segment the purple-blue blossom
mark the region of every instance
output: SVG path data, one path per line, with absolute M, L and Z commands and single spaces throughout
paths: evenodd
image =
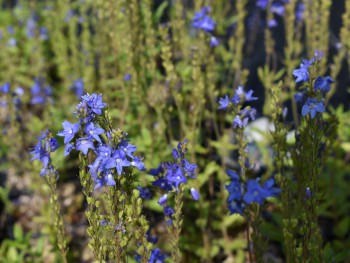
M 207 15 L 211 9 L 210 7 L 202 7 L 200 11 L 195 13 L 195 14 L 192 21 L 192 26 L 195 28 L 203 30 L 207 32 L 210 32 L 215 30 L 215 27 L 216 23 L 212 18 Z
M 85 132 L 88 136 L 88 137 L 92 138 L 101 143 L 102 143 L 100 137 L 98 136 L 104 133 L 104 130 L 102 128 L 98 127 L 95 126 L 93 122 L 91 122 L 87 124 L 85 128 Z
M 130 165 L 130 160 L 129 162 L 123 154 L 122 155 L 120 150 L 115 150 L 109 160 L 107 164 L 106 163 L 106 168 L 110 169 L 112 168 L 116 168 L 118 174 L 121 175 L 122 173 L 123 167 L 129 167 Z
M 219 98 L 219 102 L 220 106 L 219 105 L 218 109 L 227 109 L 229 105 L 229 98 L 227 94 L 224 98 Z
M 89 149 L 94 149 L 94 147 L 92 139 L 88 137 L 84 138 L 81 138 L 77 139 L 76 144 L 76 148 L 77 150 L 82 152 L 85 155 L 87 155 Z
M 191 188 L 190 190 L 192 198 L 196 201 L 198 201 L 200 197 L 200 195 L 198 191 L 194 188 Z
M 317 112 L 321 113 L 325 112 L 325 107 L 323 101 L 318 101 L 317 99 L 313 98 L 308 98 L 308 99 L 302 108 L 302 116 L 304 117 L 309 114 L 312 119 L 315 117 Z
M 63 131 L 57 133 L 58 136 L 60 136 L 64 137 L 64 143 L 66 144 L 71 141 L 74 137 L 74 135 L 78 132 L 80 128 L 80 124 L 77 123 L 73 124 L 67 121 L 64 121 L 62 124 L 62 125 L 64 129 Z
M 328 93 L 329 92 L 331 88 L 330 85 L 335 82 L 334 81 L 330 76 L 326 76 L 325 78 L 319 77 L 315 80 L 314 86 L 315 90 L 320 91 L 324 94 Z

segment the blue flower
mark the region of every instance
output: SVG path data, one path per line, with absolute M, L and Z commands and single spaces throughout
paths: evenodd
M 302 115 L 303 117 L 309 114 L 312 119 L 315 117 L 317 112 L 323 113 L 324 111 L 325 113 L 325 108 L 323 102 L 318 100 L 314 98 L 308 98 L 308 99 L 302 108 Z
M 245 194 L 244 195 L 243 200 L 248 204 L 255 202 L 261 205 L 264 199 L 268 197 L 275 196 L 281 191 L 277 188 L 273 187 L 274 183 L 274 179 L 270 179 L 264 183 L 262 187 L 257 180 L 253 180 L 251 179 L 247 181 L 247 190 Z
M 106 103 L 103 103 L 102 100 L 102 94 L 98 95 L 94 93 L 90 95 L 89 94 L 82 96 L 82 98 L 86 103 L 91 111 L 98 115 L 101 115 L 102 113 L 102 109 L 106 107 Z
M 220 106 L 219 105 L 218 109 L 227 109 L 229 105 L 229 98 L 227 94 L 225 97 L 226 98 L 219 98 L 219 102 Z
M 247 102 L 257 100 L 259 99 L 257 97 L 253 97 L 252 94 L 253 94 L 253 90 L 249 90 L 249 91 L 245 93 L 245 99 Z
M 262 9 L 266 9 L 268 4 L 268 0 L 257 0 L 256 5 L 256 6 L 261 8 Z
M 197 169 L 197 165 L 195 164 L 190 163 L 187 159 L 183 159 L 181 162 L 182 167 L 186 174 L 186 176 L 190 177 L 195 179 L 194 175 L 196 174 L 195 170 Z
M 127 73 L 125 74 L 123 79 L 125 80 L 123 81 L 130 81 L 132 77 L 131 74 Z
M 268 27 L 271 28 L 277 27 L 278 24 L 277 23 L 276 19 L 270 19 L 268 22 Z
M 130 157 L 131 158 L 133 158 L 133 154 L 137 149 L 137 147 L 131 144 L 128 144 L 128 141 L 124 140 L 125 141 L 122 141 L 119 145 L 121 151 L 124 156 L 126 155 Z
M 145 166 L 143 162 L 142 163 L 142 158 L 137 156 L 136 155 L 130 163 L 130 165 L 137 168 L 138 170 L 143 171 L 145 170 Z
M 100 189 L 101 188 L 105 185 L 110 186 L 116 186 L 116 182 L 115 181 L 112 173 L 108 172 L 107 174 L 102 176 L 101 178 L 97 178 L 96 180 L 96 184 L 94 188 L 94 190 Z
M 84 94 L 84 83 L 83 79 L 80 78 L 80 79 L 75 80 L 73 84 L 70 88 L 75 93 L 78 98 L 81 98 Z
M 106 168 L 110 169 L 112 168 L 116 168 L 118 174 L 121 175 L 123 167 L 128 167 L 130 166 L 130 162 L 127 160 L 123 154 L 121 154 L 120 150 L 115 150 L 112 155 L 110 159 L 108 161 L 106 165 Z
M 240 96 L 237 94 L 236 94 L 231 98 L 231 102 L 235 105 L 237 106 L 240 102 L 241 100 Z
M 0 91 L 5 94 L 7 94 L 9 92 L 10 88 L 10 84 L 8 82 L 4 84 L 0 87 Z
M 259 182 L 251 179 L 247 181 L 247 192 L 245 193 L 243 198 L 246 203 L 249 204 L 255 202 L 261 205 L 264 199 L 268 196 L 268 192 L 260 186 Z
M 185 183 L 187 182 L 187 178 L 184 176 L 180 167 L 178 167 L 175 172 L 176 173 L 168 173 L 170 174 L 166 177 L 168 181 L 173 183 L 177 189 L 181 183 Z
M 57 133 L 58 136 L 60 136 L 64 137 L 64 143 L 66 144 L 71 141 L 74 137 L 74 135 L 78 132 L 80 128 L 80 124 L 76 123 L 77 124 L 73 124 L 67 121 L 64 121 L 62 124 L 62 125 L 64 129 L 63 131 Z
M 302 2 L 298 2 L 297 4 L 295 13 L 296 19 L 299 22 L 303 20 L 303 18 L 305 10 L 305 4 Z
M 213 47 L 211 48 L 216 47 L 219 45 L 219 42 L 217 38 L 213 36 L 211 36 L 210 41 L 210 47 Z
M 164 209 L 164 214 L 166 217 L 170 217 L 174 214 L 174 210 L 169 206 L 165 206 Z
M 150 190 L 147 188 L 143 188 L 140 186 L 138 186 L 137 189 L 138 189 L 140 193 L 139 197 L 143 199 L 148 200 L 152 198 L 152 196 Z
M 77 139 L 76 145 L 76 149 L 80 151 L 85 155 L 87 155 L 89 149 L 94 149 L 94 147 L 92 139 L 88 137 L 89 138 L 81 138 Z
M 97 141 L 101 143 L 101 140 L 99 136 L 100 135 L 104 133 L 104 130 L 102 128 L 98 127 L 95 126 L 94 123 L 91 122 L 87 124 L 85 128 L 85 132 L 90 138 L 94 138 Z
M 161 250 L 158 248 L 154 248 L 156 249 L 152 249 L 151 254 L 149 261 L 149 263 L 164 263 L 166 258 L 167 258 L 167 255 L 161 253 Z
M 158 203 L 159 205 L 164 206 L 166 204 L 168 197 L 168 196 L 169 195 L 165 194 L 159 198 Z
M 308 71 L 310 66 L 312 62 L 304 59 L 300 65 L 299 69 L 295 69 L 293 72 L 293 74 L 296 78 L 295 82 L 297 83 L 303 81 L 308 81 L 309 77 L 309 73 Z
M 324 94 L 328 93 L 331 87 L 329 86 L 335 81 L 329 76 L 324 77 L 326 78 L 319 77 L 316 79 L 314 84 L 315 90 L 320 91 Z
M 238 214 L 243 215 L 244 213 L 245 205 L 242 201 L 236 200 L 234 200 L 228 203 L 228 208 L 231 216 L 233 214 Z
M 163 165 L 161 164 L 156 168 L 154 168 L 150 169 L 149 174 L 154 176 L 158 176 L 159 174 L 164 172 Z
M 69 155 L 72 150 L 75 149 L 74 145 L 70 143 L 68 143 L 65 145 L 64 152 L 64 156 L 65 156 Z
M 195 14 L 192 21 L 192 25 L 194 28 L 201 29 L 207 32 L 211 32 L 211 31 L 215 30 L 215 26 L 216 24 L 214 20 L 211 17 L 207 16 L 208 12 L 210 11 L 210 7 L 202 7 L 200 11 L 195 13 Z
M 236 127 L 242 128 L 246 127 L 248 123 L 248 119 L 249 120 L 247 117 L 242 120 L 240 116 L 236 115 L 233 122 L 233 128 L 238 128 Z
M 161 178 L 157 179 L 157 180 L 153 182 L 153 186 L 154 185 L 160 188 L 165 190 L 166 191 L 171 191 L 173 189 L 172 185 L 167 179 L 163 178 Z
M 304 97 L 304 93 L 300 92 L 299 92 L 295 94 L 294 97 L 295 102 L 299 103 L 303 101 Z
M 196 189 L 195 188 L 191 188 L 190 190 L 192 197 L 195 201 L 199 200 L 200 196 L 200 195 Z
M 40 37 L 41 40 L 43 41 L 48 39 L 49 38 L 48 35 L 48 29 L 45 27 L 41 27 L 39 31 Z

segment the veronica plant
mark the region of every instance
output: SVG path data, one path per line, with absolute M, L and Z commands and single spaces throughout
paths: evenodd
M 150 174 L 154 176 L 156 180 L 153 183 L 153 185 L 159 187 L 164 194 L 159 198 L 158 203 L 164 207 L 164 213 L 169 232 L 172 237 L 172 256 L 175 263 L 181 262 L 181 255 L 179 245 L 179 241 L 182 224 L 182 212 L 184 193 L 185 188 L 189 178 L 195 179 L 197 165 L 190 163 L 185 157 L 188 151 L 186 146 L 187 140 L 183 142 L 179 142 L 176 149 L 175 147 L 172 151 L 172 155 L 174 159 L 174 162 L 166 162 L 162 163 L 155 169 L 150 169 Z M 190 188 L 191 195 L 194 200 L 198 200 L 200 196 L 198 192 L 195 188 Z M 174 195 L 174 206 L 169 205 L 169 199 L 171 195 Z
M 61 254 L 63 262 L 67 262 L 66 256 L 68 251 L 67 246 L 66 236 L 64 232 L 64 226 L 63 221 L 60 210 L 60 205 L 57 193 L 57 181 L 59 176 L 57 171 L 52 163 L 51 157 L 51 153 L 55 152 L 59 146 L 57 141 L 52 135 L 50 131 L 46 130 L 39 138 L 38 136 L 38 142 L 34 148 L 31 152 L 32 158 L 31 160 L 37 160 L 42 163 L 42 167 L 40 171 L 40 176 L 44 177 L 49 188 L 50 192 L 50 206 L 52 210 L 53 216 L 53 225 L 57 240 L 57 244 Z
M 127 134 L 118 129 L 113 129 L 111 119 L 108 114 L 107 105 L 102 100 L 102 95 L 92 94 L 82 95 L 82 101 L 77 105 L 75 114 L 78 120 L 77 124 L 64 121 L 63 126 L 64 130 L 57 134 L 64 138 L 66 156 L 73 150 L 79 151 L 80 169 L 80 179 L 88 205 L 86 216 L 89 223 L 88 234 L 90 238 L 90 246 L 94 253 L 96 259 L 100 262 L 108 261 L 119 262 L 125 262 L 128 256 L 127 247 L 132 241 L 136 241 L 138 248 L 137 252 L 140 256 L 142 262 L 148 262 L 151 251 L 152 245 L 147 239 L 146 234 L 148 230 L 148 222 L 142 214 L 142 200 L 139 196 L 139 191 L 135 186 L 137 179 L 134 168 L 141 171 L 145 169 L 142 158 L 134 155 L 137 148 L 126 139 Z
M 301 210 L 299 214 L 301 223 L 298 229 L 298 233 L 301 237 L 298 243 L 299 256 L 296 260 L 300 262 L 322 262 L 322 241 L 318 224 L 320 194 L 318 188 L 318 183 L 321 170 L 324 151 L 325 134 L 327 134 L 328 126 L 323 116 L 325 109 L 324 99 L 326 95 L 330 90 L 333 80 L 330 76 L 323 77 L 319 76 L 319 64 L 322 58 L 322 53 L 317 51 L 311 60 L 304 59 L 298 69 L 294 70 L 293 74 L 296 78 L 296 82 L 301 83 L 301 91 L 295 95 L 295 100 L 302 105 L 301 112 L 301 124 L 296 133 L 296 145 L 292 155 L 295 168 L 295 178 L 297 182 L 298 196 L 298 208 Z
M 227 173 L 231 180 L 230 184 L 225 187 L 229 193 L 227 204 L 230 214 L 239 214 L 245 217 L 247 221 L 247 231 L 248 247 L 250 262 L 252 262 L 254 253 L 257 262 L 262 262 L 263 258 L 263 253 L 265 245 L 260 231 L 262 206 L 266 198 L 277 195 L 280 191 L 275 185 L 275 180 L 271 178 L 261 184 L 260 178 L 253 178 L 250 164 L 246 149 L 247 141 L 244 135 L 244 129 L 250 120 L 255 120 L 256 113 L 256 109 L 249 106 L 243 107 L 243 103 L 256 100 L 251 89 L 246 93 L 241 85 L 236 89 L 233 97 L 229 98 L 227 94 L 224 98 L 219 99 L 219 109 L 229 110 L 235 116 L 232 125 L 235 130 L 238 143 L 239 157 L 239 165 L 240 169 L 238 173 L 232 170 L 227 170 Z M 253 235 L 254 251 L 252 251 L 250 244 L 250 227 L 253 226 Z

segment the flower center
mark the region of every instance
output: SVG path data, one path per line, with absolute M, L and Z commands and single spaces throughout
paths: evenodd
M 86 144 L 88 142 L 86 140 L 82 140 L 81 143 L 82 144 Z
M 89 133 L 90 133 L 91 136 L 93 133 L 92 129 Z
M 255 190 L 253 193 L 253 197 L 254 195 L 255 197 L 259 195 L 258 191 Z
M 71 128 L 69 128 L 68 131 L 69 134 L 72 134 L 73 132 Z
M 122 160 L 119 158 L 118 158 L 116 159 L 116 163 L 118 163 Z

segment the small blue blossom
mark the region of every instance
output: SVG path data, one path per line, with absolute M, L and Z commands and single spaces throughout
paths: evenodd
M 8 82 L 4 84 L 0 87 L 0 91 L 5 94 L 7 94 L 10 90 L 10 85 Z
M 245 93 L 245 99 L 247 102 L 257 100 L 259 99 L 257 97 L 253 97 L 252 94 L 253 94 L 253 90 L 249 90 L 249 91 Z
M 261 205 L 262 205 L 263 200 L 267 198 L 268 197 L 274 196 L 280 192 L 281 191 L 277 188 L 273 187 L 274 183 L 274 180 L 269 180 L 264 183 L 263 188 L 257 180 L 249 179 L 247 182 L 247 190 L 245 194 L 244 195 L 243 200 L 248 204 L 255 202 Z
M 66 144 L 71 141 L 74 137 L 74 135 L 78 132 L 80 128 L 80 124 L 76 123 L 77 124 L 73 124 L 67 121 L 64 121 L 62 124 L 62 125 L 64 129 L 63 131 L 57 133 L 58 136 L 60 136 L 64 137 L 64 143 Z
M 65 145 L 64 152 L 64 156 L 68 156 L 73 149 L 75 149 L 74 145 L 70 143 L 68 143 Z
M 207 32 L 210 32 L 215 30 L 215 26 L 216 24 L 214 20 L 206 14 L 210 13 L 209 12 L 211 8 L 209 7 L 202 7 L 200 11 L 195 13 L 195 14 L 192 21 L 192 25 L 194 28 L 201 29 Z
M 137 149 L 137 147 L 131 144 L 128 144 L 128 141 L 124 140 L 125 141 L 122 141 L 119 145 L 120 148 L 122 153 L 124 156 L 126 155 L 130 157 L 131 158 L 133 158 L 133 154 Z
M 129 167 L 130 165 L 130 161 L 127 160 L 123 154 L 122 155 L 120 150 L 115 150 L 112 155 L 107 164 L 106 163 L 106 168 L 110 169 L 112 168 L 116 168 L 118 174 L 121 175 L 122 173 L 123 167 Z
M 106 185 L 109 186 L 116 186 L 116 183 L 114 179 L 113 174 L 109 172 L 110 173 L 108 173 L 100 178 L 97 178 L 96 180 L 96 184 L 94 188 L 94 190 L 98 190 L 99 189 Z
M 140 193 L 139 197 L 146 200 L 150 200 L 152 197 L 152 195 L 149 189 L 148 188 L 144 188 L 140 186 L 138 186 L 137 189 L 138 189 Z
M 102 128 L 98 127 L 97 127 L 91 122 L 87 124 L 85 128 L 85 133 L 91 138 L 92 138 L 101 143 L 101 140 L 99 136 L 100 135 L 104 133 L 104 130 Z
M 198 192 L 195 188 L 191 188 L 190 190 L 192 197 L 195 201 L 198 201 L 200 197 L 200 194 Z
M 304 97 L 304 93 L 300 92 L 297 92 L 294 96 L 294 98 L 295 102 L 299 103 L 303 101 Z
M 143 171 L 145 170 L 145 166 L 143 162 L 142 163 L 142 158 L 137 156 L 135 156 L 130 163 L 130 165 L 137 168 L 138 170 Z
M 84 83 L 83 79 L 80 78 L 80 79 L 75 80 L 73 84 L 70 88 L 75 93 L 78 98 L 81 98 L 84 94 L 85 90 L 84 92 Z
M 325 112 L 325 110 L 324 103 L 321 101 L 316 100 L 318 99 L 312 98 L 308 98 L 308 99 L 302 108 L 302 116 L 304 117 L 309 114 L 312 119 L 315 117 L 317 112 L 321 113 Z
M 229 105 L 229 98 L 227 94 L 225 97 L 226 98 L 219 98 L 219 102 L 220 106 L 219 105 L 218 109 L 227 109 Z
M 175 172 L 176 173 L 169 173 L 168 177 L 167 175 L 167 180 L 175 185 L 176 188 L 178 188 L 180 184 L 185 183 L 187 182 L 187 178 L 184 176 L 180 167 L 178 167 Z
M 248 122 L 249 119 L 247 118 L 243 118 L 243 121 L 240 116 L 236 115 L 233 121 L 233 128 L 243 128 L 247 126 Z
M 123 81 L 127 81 L 126 82 L 131 80 L 132 76 L 130 75 L 132 74 L 126 73 L 123 78 L 125 80 Z
M 277 23 L 276 19 L 270 19 L 268 22 L 268 27 L 271 28 L 277 27 L 278 24 Z
M 174 213 L 174 210 L 169 206 L 165 206 L 164 209 L 164 214 L 165 216 L 170 218 Z
M 210 42 L 210 47 L 213 47 L 211 48 L 216 47 L 219 45 L 219 41 L 216 37 L 212 36 L 211 35 Z
M 159 205 L 164 206 L 166 203 L 168 199 L 168 195 L 166 194 L 165 194 L 159 198 L 158 203 Z
M 94 147 L 93 142 L 91 138 L 87 137 L 88 138 L 81 138 L 77 139 L 76 144 L 76 149 L 80 151 L 85 155 L 87 155 L 89 149 L 94 149 Z
M 330 85 L 335 82 L 334 81 L 330 76 L 326 76 L 325 78 L 319 77 L 315 80 L 314 86 L 315 90 L 320 91 L 324 94 L 328 93 L 329 92 L 331 88 Z
M 82 98 L 86 103 L 90 110 L 94 113 L 98 115 L 101 115 L 102 113 L 102 109 L 106 107 L 106 103 L 103 103 L 102 100 L 102 94 L 98 95 L 94 93 L 90 95 L 89 94 L 82 96 Z
M 306 60 L 303 60 L 303 63 L 301 63 L 299 69 L 295 69 L 293 72 L 293 74 L 296 78 L 295 82 L 297 83 L 303 81 L 308 81 L 309 77 L 309 71 L 308 71 L 310 66 L 310 62 Z

